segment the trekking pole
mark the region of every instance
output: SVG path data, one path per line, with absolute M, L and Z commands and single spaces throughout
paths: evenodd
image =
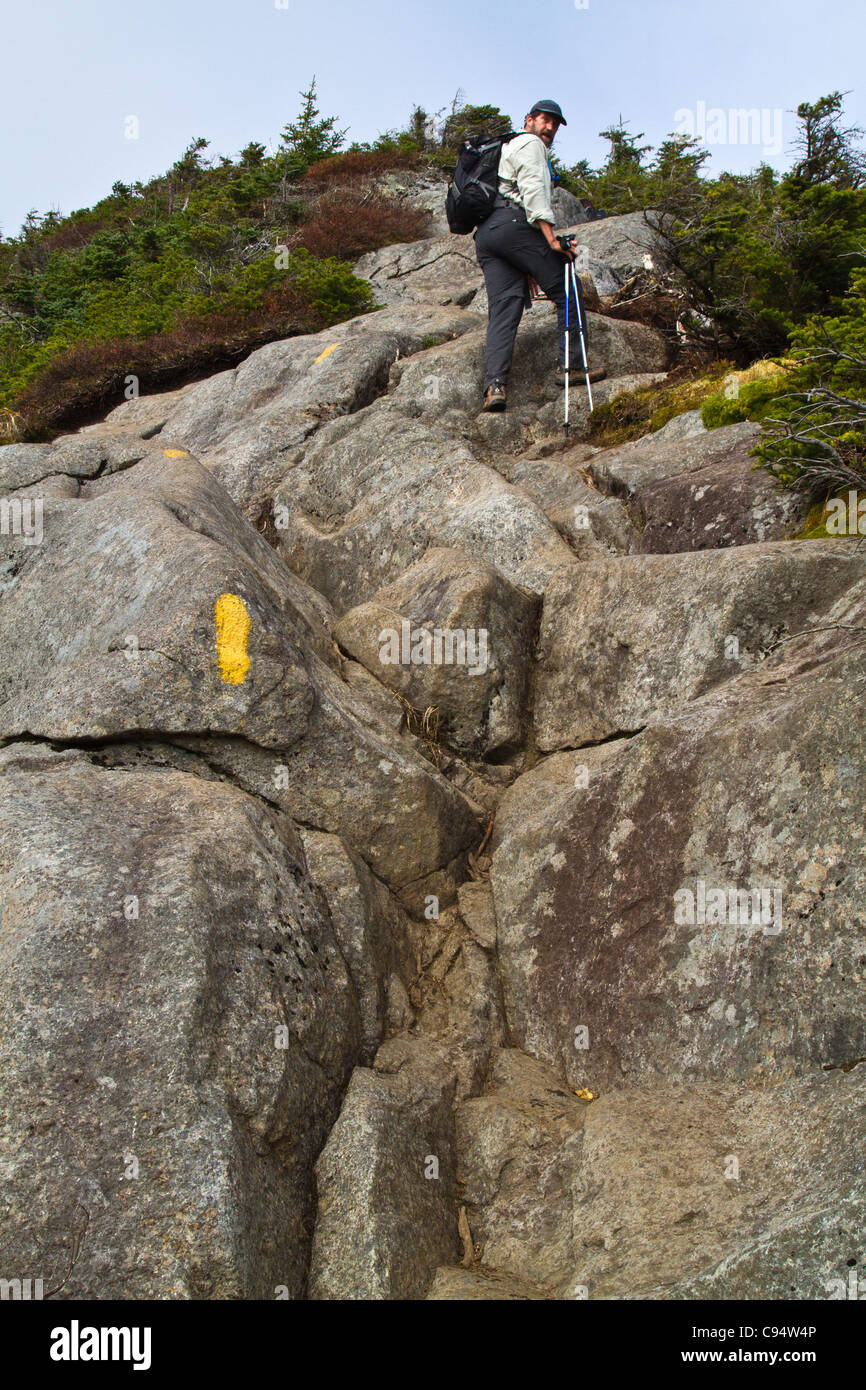
M 564 431 L 566 440 L 569 436 L 569 280 L 568 275 L 570 262 L 566 259 L 564 270 L 565 282 L 565 330 L 564 339 L 565 391 L 565 412 Z
M 571 271 L 575 302 L 577 311 L 579 336 L 587 390 L 590 414 L 593 409 L 593 403 L 584 334 L 584 326 L 579 299 L 576 273 L 573 262 L 568 262 Z

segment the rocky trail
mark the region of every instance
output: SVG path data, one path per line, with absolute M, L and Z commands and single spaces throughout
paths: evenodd
M 0 785 L 0 1244 L 5 1272 L 39 1276 L 56 1299 L 823 1299 L 862 1257 L 865 1193 L 860 1144 L 866 1098 L 863 695 L 866 678 L 866 549 L 856 539 L 796 540 L 801 504 L 752 465 L 753 424 L 705 430 L 696 411 L 636 442 L 606 450 L 588 444 L 585 391 L 572 393 L 572 440 L 564 442 L 553 307 L 537 302 L 522 322 L 504 415 L 479 415 L 487 305 L 470 238 L 440 236 L 370 254 L 359 265 L 384 307 L 319 334 L 272 343 L 203 382 L 122 403 L 101 422 L 46 444 L 0 448 L 0 490 L 40 534 L 0 534 Z M 641 324 L 590 313 L 596 403 L 665 378 L 670 362 L 663 337 Z M 633 214 L 575 228 L 601 306 L 653 249 Z M 435 631 L 465 638 L 464 660 L 429 659 Z

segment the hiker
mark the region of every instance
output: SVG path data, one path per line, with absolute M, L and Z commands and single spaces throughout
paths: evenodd
M 540 290 L 556 305 L 560 338 L 560 360 L 554 379 L 564 386 L 566 377 L 562 343 L 565 329 L 565 260 L 575 260 L 575 252 L 563 246 L 553 232 L 552 179 L 548 153 L 560 124 L 567 125 L 559 104 L 549 99 L 537 102 L 525 118 L 524 131 L 503 145 L 498 170 L 498 189 L 492 211 L 475 232 L 476 256 L 484 274 L 488 298 L 488 322 L 483 411 L 505 410 L 507 381 L 518 326 L 524 310 Z M 579 279 L 575 277 L 582 321 L 588 334 Z M 579 367 L 572 357 L 569 376 L 572 383 L 578 379 Z M 606 372 L 598 370 L 589 374 L 590 382 L 602 379 Z M 573 295 L 569 309 L 574 323 L 575 308 Z

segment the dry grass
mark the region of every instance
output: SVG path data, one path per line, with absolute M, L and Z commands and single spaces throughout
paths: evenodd
M 443 750 L 439 741 L 440 723 L 440 711 L 438 706 L 430 706 L 421 711 L 417 709 L 403 696 L 398 692 L 392 691 L 403 707 L 407 728 L 410 733 L 422 740 L 430 760 L 438 770 L 442 766 Z

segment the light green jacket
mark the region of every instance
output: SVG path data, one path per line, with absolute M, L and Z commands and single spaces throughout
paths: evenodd
M 554 224 L 552 204 L 552 184 L 546 146 L 539 136 L 526 132 L 503 146 L 499 167 L 499 191 L 506 198 L 524 208 L 529 223 L 534 224 L 542 220 Z

